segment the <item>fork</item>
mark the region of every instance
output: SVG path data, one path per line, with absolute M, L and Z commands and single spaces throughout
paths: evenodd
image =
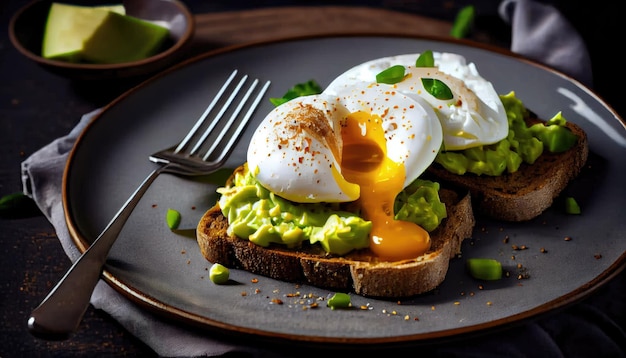
M 269 80 L 257 91 L 252 103 L 248 103 L 256 88 L 259 83 L 258 79 L 253 80 L 250 85 L 246 85 L 249 76 L 243 75 L 239 81 L 231 86 L 238 72 L 234 70 L 227 79 L 204 112 L 178 145 L 157 152 L 149 156 L 150 161 L 160 164 L 158 168 L 151 172 L 130 197 L 88 249 L 76 260 L 67 272 L 41 303 L 32 312 L 28 320 L 29 332 L 36 337 L 53 340 L 67 339 L 77 329 L 88 306 L 94 289 L 99 280 L 109 252 L 128 218 L 153 181 L 162 173 L 186 176 L 208 175 L 222 167 L 269 86 Z M 208 138 L 213 138 L 219 129 L 219 132 L 207 151 L 202 153 Z M 221 109 L 214 115 L 213 120 L 204 124 L 217 105 L 222 105 Z M 221 98 L 230 88 L 230 95 L 225 99 Z M 247 110 L 241 117 L 240 114 L 247 104 Z M 248 90 L 241 94 L 245 84 Z M 235 102 L 239 102 L 235 108 L 231 107 Z M 192 139 L 200 136 L 193 144 Z M 237 121 L 237 127 L 232 128 Z

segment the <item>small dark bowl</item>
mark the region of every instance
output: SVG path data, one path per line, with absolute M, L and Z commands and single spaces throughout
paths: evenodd
M 165 22 L 170 30 L 169 38 L 158 53 L 148 58 L 131 62 L 112 64 L 73 63 L 43 58 L 41 52 L 45 24 L 52 1 L 48 0 L 36 0 L 23 7 L 12 16 L 9 26 L 9 36 L 12 43 L 19 52 L 44 68 L 58 75 L 77 80 L 92 80 L 126 78 L 145 75 L 156 72 L 169 66 L 180 60 L 185 48 L 191 41 L 195 28 L 195 23 L 193 15 L 183 3 L 177 0 L 123 0 L 127 14 L 144 20 Z M 93 1 L 57 0 L 59 2 L 69 4 L 94 6 L 99 4 Z M 103 4 L 123 3 L 120 1 L 109 1 Z

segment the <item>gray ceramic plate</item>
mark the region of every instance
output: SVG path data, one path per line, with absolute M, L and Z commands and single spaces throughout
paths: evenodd
M 623 121 L 600 98 L 579 83 L 559 73 L 501 51 L 454 42 L 415 38 L 358 36 L 300 39 L 245 47 L 207 54 L 151 79 L 113 102 L 85 129 L 69 159 L 64 184 L 64 201 L 68 221 L 79 248 L 92 241 L 154 166 L 147 158 L 153 151 L 176 143 L 201 113 L 228 73 L 236 68 L 253 76 L 274 81 L 267 96 L 279 97 L 293 85 L 313 78 L 324 86 L 348 67 L 374 58 L 427 50 L 457 52 L 476 64 L 482 75 L 493 82 L 498 93 L 514 92 L 530 108 L 545 119 L 561 110 L 567 119 L 582 126 L 589 134 L 591 154 L 587 168 L 563 194 L 576 197 L 584 212 L 580 216 L 566 215 L 558 199 L 548 211 L 530 222 L 513 224 L 479 218 L 473 238 L 465 241 L 462 257 L 452 260 L 446 281 L 432 293 L 399 302 L 352 296 L 354 306 L 368 309 L 331 310 L 322 302 L 318 308 L 308 309 L 311 297 L 327 297 L 328 290 L 277 281 L 233 269 L 231 276 L 237 285 L 216 286 L 208 278 L 209 263 L 204 260 L 193 237 L 173 233 L 167 228 L 164 217 L 168 207 L 181 211 L 183 219 L 181 227 L 193 229 L 204 211 L 216 202 L 215 185 L 166 175 L 160 176 L 134 212 L 110 254 L 104 276 L 113 287 L 146 308 L 190 326 L 289 343 L 323 343 L 341 345 L 429 342 L 509 326 L 563 307 L 590 294 L 621 270 L 626 260 L 626 221 L 622 215 L 626 193 L 626 155 L 626 132 Z M 463 269 L 466 257 L 492 257 L 500 260 L 511 276 L 496 282 L 485 283 L 472 280 Z M 244 161 L 250 129 L 227 163 L 232 169 Z M 265 99 L 249 129 L 254 127 L 273 106 Z M 525 246 L 526 250 L 514 250 L 512 245 Z M 276 299 L 284 304 L 271 303 Z

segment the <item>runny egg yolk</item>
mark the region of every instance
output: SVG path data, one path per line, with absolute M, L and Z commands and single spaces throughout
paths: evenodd
M 372 222 L 372 229 L 370 235 L 370 249 L 381 259 L 391 261 L 416 258 L 426 252 L 430 247 L 430 237 L 428 232 L 413 222 L 394 220 L 394 202 L 397 195 L 403 188 L 406 176 L 404 164 L 395 162 L 388 157 L 385 135 L 382 125 L 382 120 L 379 116 L 360 111 L 351 113 L 342 125 L 341 134 L 343 139 L 342 162 L 341 160 L 342 173 L 348 181 L 360 185 L 361 191 L 359 202 L 363 217 Z

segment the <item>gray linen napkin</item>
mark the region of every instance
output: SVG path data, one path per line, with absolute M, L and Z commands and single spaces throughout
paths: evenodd
M 234 351 L 251 351 L 244 346 L 235 346 L 222 343 L 181 327 L 167 323 L 154 315 L 138 307 L 101 280 L 95 288 L 90 301 L 93 306 L 106 312 L 119 322 L 130 332 L 148 345 L 160 356 L 175 357 L 217 356 Z M 101 109 L 97 109 L 83 116 L 75 128 L 66 136 L 57 139 L 33 154 L 22 163 L 22 178 L 24 193 L 32 197 L 46 217 L 53 225 L 64 250 L 73 263 L 80 255 L 69 234 L 65 221 L 61 197 L 63 171 L 69 153 L 76 139 L 83 129 Z
M 568 313 L 544 321 L 540 324 L 529 324 L 502 335 L 496 335 L 484 340 L 476 339 L 466 343 L 439 348 L 436 352 L 448 356 L 494 356 L 521 357 L 539 355 L 562 356 L 573 343 L 582 342 L 596 350 L 600 345 L 607 352 L 619 352 L 623 331 L 602 312 L 598 312 L 597 308 L 585 306 L 577 309 L 585 314 Z M 590 62 L 584 44 L 576 32 L 554 8 L 527 0 L 506 0 L 501 3 L 500 15 L 513 26 L 512 50 L 561 70 L 584 83 L 591 84 Z M 169 323 L 135 305 L 102 281 L 97 286 L 91 298 L 91 305 L 108 313 L 130 332 L 154 350 L 158 355 L 166 357 L 184 357 L 217 356 L 232 352 L 244 352 L 254 356 L 277 356 L 278 354 L 249 347 L 222 342 L 207 335 Z M 67 156 L 79 134 L 100 110 L 96 110 L 84 115 L 76 127 L 66 136 L 55 140 L 32 155 L 22 163 L 24 193 L 31 196 L 54 227 L 63 248 L 73 262 L 79 257 L 79 252 L 72 242 L 65 222 L 61 198 L 62 175 Z M 576 331 L 575 327 L 585 327 Z M 559 338 L 565 335 L 567 339 Z M 594 340 L 599 343 L 591 344 Z
M 503 0 L 500 4 L 498 11 L 503 20 L 512 25 L 511 51 L 553 67 L 591 87 L 592 83 L 591 60 L 585 44 L 579 34 L 566 19 L 553 6 L 536 2 L 531 0 Z

